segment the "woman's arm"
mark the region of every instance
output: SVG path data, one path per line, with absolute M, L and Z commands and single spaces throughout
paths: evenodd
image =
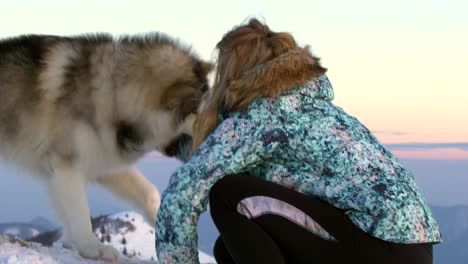
M 214 184 L 224 176 L 239 173 L 247 170 L 271 155 L 279 144 L 286 140 L 283 130 L 275 127 L 270 123 L 241 119 L 230 119 L 225 120 L 205 141 L 187 162 L 177 169 L 171 177 L 169 185 L 162 195 L 162 201 L 156 224 L 157 236 L 156 246 L 159 260 L 163 263 L 182 263 L 187 264 L 198 263 L 197 238 L 197 224 L 200 214 L 206 210 L 208 199 L 209 191 Z

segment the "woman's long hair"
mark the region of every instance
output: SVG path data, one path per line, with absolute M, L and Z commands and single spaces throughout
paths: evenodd
M 247 24 L 236 27 L 232 30 L 224 35 L 221 41 L 217 44 L 216 49 L 218 54 L 217 67 L 213 87 L 208 92 L 199 109 L 199 113 L 196 121 L 194 125 L 193 142 L 193 149 L 196 150 L 209 134 L 212 133 L 218 124 L 218 114 L 221 109 L 228 111 L 238 109 L 244 106 L 259 97 L 259 93 L 250 88 L 257 77 L 255 75 L 251 82 L 245 85 L 233 85 L 233 82 L 247 72 L 251 72 L 267 62 L 276 58 L 289 51 L 298 49 L 295 39 L 290 33 L 282 32 L 274 32 L 270 30 L 268 26 L 253 17 Z M 262 94 L 274 95 L 276 91 L 263 91 Z M 243 91 L 230 91 L 235 86 Z M 232 96 L 232 94 L 242 94 L 242 96 Z

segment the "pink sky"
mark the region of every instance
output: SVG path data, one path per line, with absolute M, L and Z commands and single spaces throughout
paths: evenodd
M 27 9 L 21 1 L 4 1 L 0 18 L 0 24 L 8 25 L 15 21 L 14 26 L 0 27 L 0 38 L 29 33 L 72 35 L 87 32 L 109 32 L 114 34 L 147 32 L 156 30 L 168 33 L 192 45 L 205 60 L 211 59 L 215 45 L 227 31 L 250 16 L 262 17 L 274 31 L 284 31 L 292 33 L 300 45 L 310 45 L 314 54 L 320 57 L 335 90 L 335 103 L 364 124 L 385 144 L 425 142 L 429 143 L 468 142 L 468 80 L 466 76 L 468 53 L 467 15 L 468 1 L 418 1 L 397 0 L 389 1 L 362 0 L 358 1 L 290 1 L 285 7 L 284 2 L 239 0 L 228 8 L 216 1 L 185 1 L 182 9 L 180 1 L 142 1 L 137 4 L 133 1 L 77 1 L 46 0 L 28 3 Z M 439 159 L 457 159 L 468 160 L 467 151 L 456 149 L 411 149 L 393 150 L 400 158 Z M 32 23 L 28 19 L 38 14 L 43 15 Z

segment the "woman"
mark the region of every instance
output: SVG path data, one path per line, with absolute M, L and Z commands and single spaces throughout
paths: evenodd
M 440 242 L 438 227 L 411 174 L 358 120 L 348 115 L 340 108 L 331 103 L 334 96 L 332 88 L 318 59 L 312 55 L 307 48 L 299 48 L 290 34 L 274 32 L 256 19 L 251 19 L 248 24 L 240 26 L 227 33 L 217 45 L 218 55 L 218 67 L 214 85 L 201 109 L 194 130 L 194 146 L 196 150 L 187 163 L 176 170 L 163 196 L 157 222 L 157 252 L 161 263 L 198 263 L 196 226 L 200 214 L 205 211 L 209 199 L 212 218 L 220 233 L 220 238 L 216 241 L 214 253 L 218 263 L 358 263 L 432 263 L 432 244 Z

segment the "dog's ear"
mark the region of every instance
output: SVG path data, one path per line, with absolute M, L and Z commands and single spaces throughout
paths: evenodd
M 212 63 L 208 62 L 200 62 L 200 68 L 201 68 L 203 73 L 206 75 L 212 71 L 214 67 L 214 65 Z
M 196 62 L 193 67 L 193 70 L 195 74 L 200 81 L 205 80 L 208 73 L 212 71 L 214 67 L 214 66 L 212 63 L 203 61 L 196 61 Z
M 213 70 L 214 66 L 212 63 L 201 61 L 197 61 L 194 66 L 193 69 L 195 75 L 198 80 L 202 86 L 201 85 L 201 90 L 203 93 L 207 91 L 209 89 L 207 76 L 209 72 Z

